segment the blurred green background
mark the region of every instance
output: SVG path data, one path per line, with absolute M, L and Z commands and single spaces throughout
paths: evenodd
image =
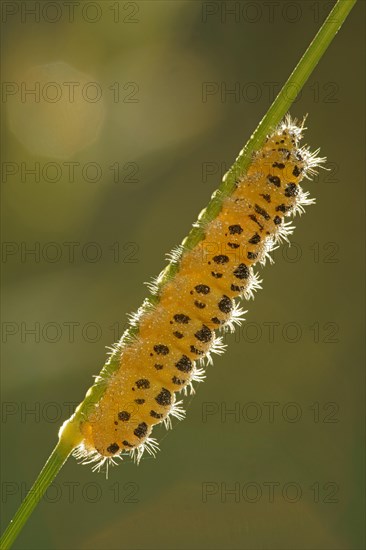
M 3 166 L 2 189 L 3 232 L 2 369 L 2 523 L 7 524 L 55 443 L 59 427 L 82 397 L 105 360 L 105 348 L 119 337 L 127 321 L 126 313 L 137 309 L 147 292 L 143 283 L 163 269 L 165 253 L 179 243 L 262 116 L 335 2 L 314 1 L 202 2 L 198 1 L 86 2 L 3 2 Z M 364 549 L 364 351 L 364 261 L 364 106 L 365 82 L 364 33 L 365 2 L 360 1 L 290 110 L 294 117 L 309 113 L 305 141 L 328 157 L 329 172 L 322 171 L 313 183 L 305 184 L 318 201 L 297 221 L 293 247 L 275 251 L 276 264 L 263 270 L 263 289 L 250 304 L 244 329 L 224 338 L 229 345 L 225 355 L 217 358 L 194 397 L 186 398 L 187 419 L 168 433 L 161 427 L 153 432 L 162 445 L 156 460 L 146 457 L 138 467 L 127 460 L 105 478 L 70 458 L 14 545 L 20 549 Z

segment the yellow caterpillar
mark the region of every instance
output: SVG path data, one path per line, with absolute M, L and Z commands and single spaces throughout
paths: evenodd
M 148 308 L 141 308 L 132 319 L 132 324 L 138 325 L 138 334 L 128 345 L 117 345 L 120 355 L 119 368 L 104 381 L 106 388 L 99 402 L 81 425 L 84 441 L 77 449 L 75 455 L 95 464 L 94 468 L 99 469 L 103 463 L 128 453 L 139 461 L 144 451 L 154 454 L 158 447 L 156 440 L 150 437 L 155 424 L 164 423 L 169 428 L 172 416 L 180 419 L 185 416 L 180 401 L 176 401 L 176 394 L 193 387 L 191 382 L 204 380 L 204 364 L 211 361 L 210 353 L 221 353 L 224 347 L 216 332 L 225 329 L 234 330 L 234 325 L 242 320 L 243 313 L 234 298 L 249 299 L 261 284 L 252 267 L 258 263 L 264 264 L 274 246 L 293 232 L 293 228 L 285 219 L 303 211 L 303 207 L 314 202 L 299 185 L 302 179 L 313 174 L 316 167 L 325 160 L 299 145 L 303 128 L 287 117 L 267 139 L 263 147 L 253 155 L 252 161 L 244 176 L 237 175 L 235 192 L 223 200 L 221 211 L 215 219 L 204 226 L 205 237 L 191 250 L 180 248 L 174 257 L 179 263 L 179 269 L 175 276 L 159 290 L 152 285 L 151 292 L 158 295 L 157 304 Z

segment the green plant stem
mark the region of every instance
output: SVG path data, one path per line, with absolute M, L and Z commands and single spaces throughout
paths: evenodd
M 237 174 L 244 175 L 252 157 L 252 153 L 261 147 L 266 137 L 284 116 L 342 25 L 357 0 L 338 0 L 317 34 L 251 137 L 224 178 L 219 188 L 213 195 L 208 205 L 201 213 L 196 224 L 182 243 L 185 249 L 193 249 L 204 237 L 204 225 L 214 219 L 221 210 L 223 199 L 234 191 Z M 73 417 L 66 422 L 60 432 L 60 440 L 5 532 L 1 540 L 1 549 L 6 550 L 11 546 L 45 491 L 63 465 L 71 452 L 80 442 L 82 438 L 79 429 L 80 422 L 99 400 L 105 389 L 102 384 L 95 384 L 88 391 L 84 400 L 78 407 Z M 159 291 L 179 271 L 179 261 L 172 261 L 161 274 L 158 287 Z M 102 373 L 111 373 L 119 367 L 117 350 L 102 369 Z M 128 341 L 128 336 L 138 331 L 138 327 L 134 327 L 125 332 L 122 342 Z M 158 295 L 149 298 L 147 304 L 153 304 L 159 300 Z
M 0 549 L 4 550 L 9 549 L 34 509 L 57 474 L 72 451 L 74 446 L 72 440 L 68 443 L 62 440 L 60 440 L 52 452 L 36 480 L 20 506 L 13 519 L 8 526 L 1 539 Z

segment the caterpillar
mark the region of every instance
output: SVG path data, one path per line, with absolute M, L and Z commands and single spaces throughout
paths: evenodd
M 131 326 L 139 328 L 128 342 L 122 337 L 113 350 L 119 357 L 119 367 L 106 377 L 100 376 L 98 382 L 105 385 L 105 390 L 95 407 L 82 422 L 80 428 L 84 439 L 73 454 L 86 463 L 94 463 L 93 468 L 99 470 L 105 462 L 115 464 L 115 460 L 129 454 L 139 463 L 144 451 L 154 456 L 159 445 L 151 435 L 154 425 L 164 423 L 167 428 L 171 427 L 171 418 L 183 419 L 186 414 L 177 395 L 195 391 L 192 382 L 202 382 L 206 376 L 204 366 L 212 362 L 211 353 L 222 353 L 225 347 L 218 332 L 225 330 L 233 331 L 243 319 L 244 312 L 240 306 L 240 299 L 251 299 L 261 283 L 253 268 L 257 264 L 264 265 L 271 258 L 270 251 L 290 235 L 294 228 L 286 218 L 303 213 L 304 207 L 315 202 L 299 185 L 304 178 L 310 179 L 324 159 L 318 157 L 319 150 L 311 153 L 307 146 L 299 146 L 305 123 L 299 124 L 288 115 L 278 127 L 268 136 L 262 148 L 255 153 L 245 174 L 237 175 L 235 189 L 231 195 L 223 199 L 221 209 L 217 217 L 203 226 L 204 238 L 191 249 L 186 249 L 183 243 L 170 257 L 178 266 L 175 276 L 160 288 L 161 275 L 149 286 L 154 302 L 146 302 L 131 318 Z

